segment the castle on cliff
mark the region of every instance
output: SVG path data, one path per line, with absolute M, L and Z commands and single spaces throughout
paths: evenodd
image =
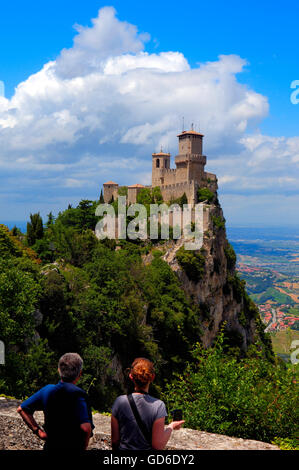
M 144 186 L 140 184 L 134 184 L 127 187 L 127 203 L 129 204 L 136 203 L 138 194 L 143 188 L 150 188 L 159 187 L 164 201 L 173 201 L 186 194 L 188 203 L 194 205 L 197 201 L 197 192 L 199 188 L 208 188 L 214 192 L 217 190 L 217 179 L 215 174 L 205 172 L 206 157 L 202 153 L 204 135 L 193 130 L 187 131 L 183 131 L 177 136 L 179 140 L 179 152 L 175 159 L 176 169 L 170 167 L 171 154 L 162 152 L 152 154 L 152 186 Z M 104 194 L 104 201 L 107 203 L 117 199 L 121 188 L 126 188 L 112 181 L 103 184 Z

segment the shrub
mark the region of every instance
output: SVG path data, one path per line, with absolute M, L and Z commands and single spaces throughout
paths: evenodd
M 128 187 L 126 186 L 122 186 L 118 188 L 118 195 L 121 196 L 127 196 L 128 194 Z
M 223 346 L 224 336 L 221 332 L 214 347 L 206 350 L 198 344 L 193 351 L 194 363 L 188 364 L 184 373 L 176 376 L 175 380 L 167 385 L 163 397 L 169 409 L 182 408 L 187 427 L 217 433 L 244 438 L 255 439 L 270 442 L 275 438 L 293 438 L 296 432 L 298 419 L 298 398 L 292 370 L 287 369 L 283 366 L 273 364 L 261 358 L 261 353 L 256 352 L 256 357 L 239 360 L 234 357 L 225 357 Z
M 204 256 L 200 253 L 195 251 L 186 250 L 182 247 L 177 251 L 176 256 L 179 264 L 183 269 L 186 273 L 189 279 L 195 282 L 202 278 L 204 272 L 205 260 Z
M 210 203 L 213 201 L 214 197 L 214 193 L 210 190 L 207 188 L 199 188 L 197 191 L 197 196 L 198 202 L 202 202 L 207 201 Z
M 228 282 L 232 287 L 233 291 L 233 295 L 237 302 L 241 302 L 243 297 L 246 293 L 245 289 L 246 281 L 241 279 L 240 278 L 236 272 L 233 276 L 229 275 L 228 278 Z
M 225 219 L 220 216 L 212 216 L 212 220 L 215 227 L 219 229 L 224 229 L 225 227 Z
M 224 250 L 227 262 L 227 267 L 229 270 L 233 270 L 235 267 L 237 258 L 234 249 L 231 244 L 228 243 L 228 245 Z
M 184 191 L 183 195 L 178 198 L 174 199 L 171 199 L 169 203 L 170 205 L 177 204 L 178 204 L 182 209 L 185 204 L 188 204 L 188 199 L 186 194 Z
M 299 439 L 297 438 L 289 439 L 291 438 L 275 438 L 272 443 L 275 445 L 276 445 L 282 450 L 299 450 Z

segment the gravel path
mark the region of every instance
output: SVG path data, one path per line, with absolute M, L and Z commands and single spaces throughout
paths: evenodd
M 258 441 L 237 438 L 183 428 L 181 430 L 173 432 L 168 444 L 167 448 L 173 450 L 276 450 L 280 449 L 276 446 Z M 38 450 L 43 448 L 43 442 L 30 432 L 16 411 L 20 401 L 16 400 L 12 400 L 0 397 L 0 450 Z M 107 450 L 111 449 L 110 429 L 110 418 L 97 413 L 93 416 L 95 425 L 94 436 L 91 440 L 89 450 Z M 43 413 L 38 411 L 34 416 L 41 426 L 43 423 Z

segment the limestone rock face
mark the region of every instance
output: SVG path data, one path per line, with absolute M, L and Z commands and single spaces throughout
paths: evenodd
M 257 309 L 255 315 L 248 315 L 242 294 L 237 292 L 233 282 L 237 282 L 235 266 L 230 261 L 227 253 L 231 248 L 227 239 L 222 210 L 218 202 L 214 204 L 206 204 L 204 208 L 204 232 L 203 245 L 200 251 L 204 259 L 204 267 L 202 276 L 195 280 L 190 279 L 184 269 L 180 266 L 177 256 L 177 252 L 184 244 L 186 240 L 182 239 L 168 243 L 166 251 L 163 258 L 177 275 L 184 290 L 191 300 L 197 303 L 203 312 L 202 319 L 202 328 L 203 334 L 201 339 L 204 347 L 210 347 L 217 335 L 220 327 L 224 322 L 226 331 L 236 342 L 241 349 L 245 351 L 259 336 L 256 325 Z

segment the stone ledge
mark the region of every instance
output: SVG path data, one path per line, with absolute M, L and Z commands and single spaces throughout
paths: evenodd
M 230 437 L 222 435 L 193 430 L 186 428 L 173 432 L 166 449 L 173 450 L 280 450 L 277 446 L 259 441 Z M 40 450 L 43 446 L 43 442 L 30 432 L 16 411 L 17 407 L 21 402 L 17 400 L 9 400 L 5 399 L 0 401 L 0 450 Z M 110 417 L 98 413 L 93 415 L 95 427 L 94 431 L 94 435 L 90 442 L 89 450 L 107 450 L 111 449 L 110 427 Z M 43 423 L 43 413 L 38 411 L 35 415 L 37 421 L 41 426 Z

